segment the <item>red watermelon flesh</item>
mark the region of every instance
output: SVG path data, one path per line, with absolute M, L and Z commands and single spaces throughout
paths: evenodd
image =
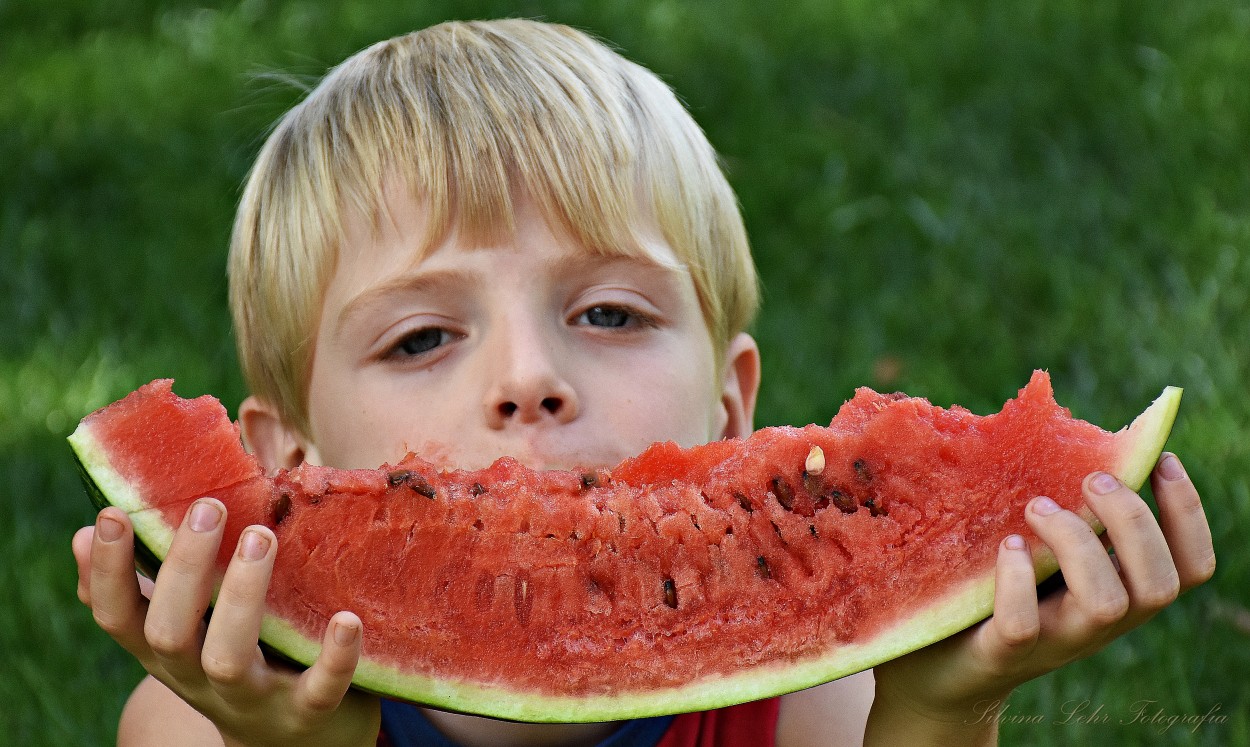
M 1011 532 L 1032 538 L 1040 578 L 1054 571 L 1053 557 L 1030 535 L 1022 508 L 1035 495 L 1047 495 L 1096 523 L 1082 504 L 1080 485 L 1087 473 L 1104 468 L 1139 487 L 1161 450 L 1180 398 L 1172 387 L 1128 429 L 1113 434 L 1076 419 L 1054 402 L 1048 376 L 1039 371 L 1001 413 L 980 417 L 958 407 L 943 409 L 917 398 L 858 390 L 828 427 L 766 428 L 748 438 L 685 449 L 663 442 L 609 469 L 536 472 L 506 457 L 478 471 L 442 471 L 412 455 L 377 470 L 339 470 L 305 464 L 269 479 L 243 447 L 222 406 L 210 397 L 181 401 L 163 379 L 86 418 L 70 440 L 96 497 L 131 512 L 139 539 L 160 561 L 192 500 L 211 494 L 229 507 L 219 565 L 227 563 L 243 527 L 259 522 L 275 529 L 279 549 L 261 638 L 278 652 L 311 663 L 330 615 L 349 608 L 365 622 L 364 658 L 355 681 L 364 689 L 450 709 L 523 720 L 590 721 L 715 707 L 806 687 L 872 666 L 958 631 L 991 613 L 993 567 L 999 541 Z

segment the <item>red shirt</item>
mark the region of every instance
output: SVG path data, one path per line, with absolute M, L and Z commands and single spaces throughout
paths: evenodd
M 642 737 L 641 731 L 655 735 L 656 719 L 648 720 L 645 729 L 640 722 L 628 722 L 631 728 L 620 729 L 604 741 L 609 744 L 639 745 L 642 738 L 649 747 L 773 747 L 780 702 L 779 697 L 709 711 L 681 714 L 673 717 L 658 739 Z M 384 724 L 390 721 L 400 733 L 389 735 L 385 732 L 378 735 L 377 747 L 402 747 L 409 744 L 434 745 L 451 745 L 449 741 L 428 722 L 416 707 L 385 701 Z M 388 718 L 392 713 L 399 717 L 398 721 Z
M 656 747 L 771 747 L 775 744 L 776 728 L 780 702 L 779 697 L 709 711 L 683 714 L 676 716 Z

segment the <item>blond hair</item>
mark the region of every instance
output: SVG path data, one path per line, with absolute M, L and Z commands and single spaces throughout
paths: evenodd
M 646 253 L 636 232 L 639 218 L 651 218 L 692 276 L 719 361 L 729 340 L 750 323 L 758 302 L 757 280 L 737 202 L 702 131 L 662 81 L 585 34 L 567 27 L 523 20 L 450 22 L 375 44 L 343 62 L 279 121 L 252 167 L 235 222 L 229 263 L 230 297 L 243 373 L 253 393 L 277 407 L 287 423 L 307 433 L 307 383 L 322 297 L 334 267 L 347 216 L 357 213 L 378 225 L 386 180 L 397 176 L 431 211 L 426 251 L 453 229 L 472 241 L 487 241 L 513 226 L 512 201 L 518 188 L 533 197 L 549 224 L 560 225 L 590 251 L 611 255 Z

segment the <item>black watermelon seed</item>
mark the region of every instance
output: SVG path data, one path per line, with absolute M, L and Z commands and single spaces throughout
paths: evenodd
M 771 570 L 764 556 L 757 556 L 757 569 L 762 578 L 767 579 L 771 579 Z
M 396 470 L 388 473 L 387 478 L 389 487 L 395 488 L 407 482 L 415 474 L 411 471 L 407 470 Z
M 289 492 L 282 491 L 277 499 L 274 500 L 271 509 L 271 519 L 274 526 L 280 524 L 286 517 L 290 511 L 292 500 Z
M 475 497 L 481 496 L 487 492 L 487 489 L 479 483 L 475 482 L 471 486 L 469 491 L 472 496 Z
M 599 480 L 597 475 L 592 472 L 581 474 L 580 480 L 582 489 L 590 489 L 599 485 Z
M 678 605 L 677 600 L 677 595 L 674 581 L 670 578 L 665 578 L 663 585 L 665 604 L 671 608 L 676 609 Z
M 417 474 L 410 475 L 408 483 L 410 488 L 415 492 L 430 499 L 434 499 L 437 494 L 435 488 L 428 483 L 425 479 Z
M 789 484 L 780 477 L 774 477 L 771 482 L 772 487 L 772 491 L 778 502 L 786 511 L 793 511 L 794 493 Z
M 733 495 L 737 500 L 740 506 L 749 513 L 753 512 L 753 507 L 748 498 L 742 493 L 735 492 Z
M 849 514 L 854 513 L 859 509 L 854 499 L 849 495 L 840 490 L 835 489 L 830 493 L 829 497 L 834 504 L 844 513 Z
M 853 468 L 858 478 L 864 482 L 871 482 L 873 478 L 872 472 L 865 460 L 860 458 L 853 461 Z

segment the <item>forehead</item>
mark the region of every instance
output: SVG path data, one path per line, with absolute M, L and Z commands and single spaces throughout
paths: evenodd
M 566 218 L 548 202 L 535 198 L 525 190 L 511 190 L 495 209 L 483 210 L 481 206 L 465 206 L 463 199 L 450 203 L 424 196 L 396 175 L 387 177 L 368 208 L 347 209 L 338 250 L 340 264 L 362 260 L 368 262 L 388 261 L 406 265 L 391 269 L 412 269 L 438 250 L 447 249 L 466 251 L 506 248 L 516 252 L 534 251 L 554 243 L 569 260 L 576 256 L 578 267 L 590 267 L 598 260 L 606 262 L 629 260 L 682 274 L 689 269 L 665 237 L 656 220 L 646 211 L 626 219 L 582 216 L 575 220 Z

